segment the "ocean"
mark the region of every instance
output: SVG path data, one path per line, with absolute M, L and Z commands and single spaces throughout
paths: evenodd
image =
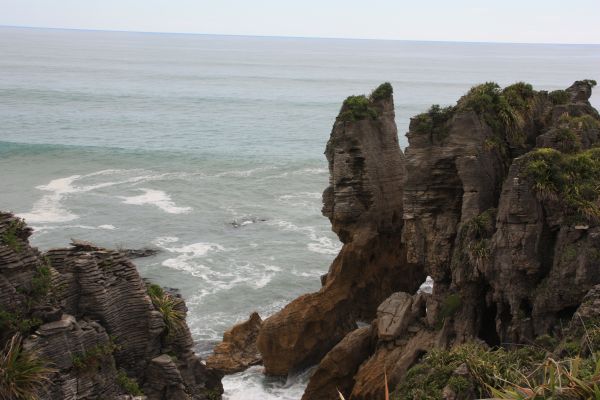
M 600 79 L 600 45 L 534 45 L 257 37 L 111 32 L 0 27 L 0 208 L 22 215 L 35 230 L 30 242 L 42 249 L 68 245 L 71 238 L 88 240 L 103 246 L 130 248 L 152 247 L 162 250 L 157 256 L 135 260 L 143 277 L 169 287 L 179 288 L 189 307 L 188 320 L 200 354 L 207 355 L 228 327 L 247 318 L 255 309 L 265 318 L 299 295 L 319 289 L 319 280 L 341 247 L 326 218 L 320 215 L 321 195 L 328 183 L 327 164 L 323 153 L 334 119 L 345 96 L 369 92 L 385 80 L 393 84 L 401 147 L 405 147 L 409 117 L 428 109 L 431 104 L 450 105 L 475 84 L 493 80 L 504 86 L 522 80 L 544 90 L 564 89 L 577 79 Z M 224 379 L 226 400 L 300 399 L 309 372 L 281 380 L 263 377 L 260 366 Z M 591 103 L 600 107 L 600 96 L 595 94 Z

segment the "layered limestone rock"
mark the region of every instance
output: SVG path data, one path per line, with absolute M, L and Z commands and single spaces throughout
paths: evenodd
M 378 304 L 395 291 L 402 290 L 413 294 L 425 278 L 423 270 L 414 268 L 405 262 L 405 250 L 400 240 L 402 225 L 402 182 L 404 174 L 404 158 L 398 144 L 391 85 L 385 83 L 369 96 L 352 96 L 346 100 L 334 125 L 326 151 L 330 172 L 330 185 L 323 194 L 323 214 L 331 220 L 333 229 L 345 245 L 332 264 L 319 292 L 301 296 L 278 313 L 265 320 L 259 334 L 257 342 L 267 374 L 284 375 L 317 362 L 348 333 L 356 329 L 356 321 L 374 319 Z
M 407 371 L 434 347 L 447 348 L 466 342 L 484 343 L 491 346 L 528 344 L 544 334 L 560 338 L 578 308 L 589 313 L 579 305 L 595 302 L 592 287 L 600 283 L 600 225 L 600 151 L 596 150 L 600 137 L 600 117 L 588 101 L 595 81 L 578 81 L 564 91 L 537 92 L 523 82 L 502 89 L 491 82 L 475 87 L 453 107 L 435 107 L 411 120 L 405 159 L 390 139 L 380 140 L 382 132 L 392 137 L 393 116 L 390 97 L 380 104 L 371 97 L 368 106 L 361 118 L 351 119 L 351 100 L 346 102 L 334 126 L 326 154 L 330 164 L 331 184 L 324 194 L 324 211 L 344 245 L 323 281 L 323 289 L 295 300 L 278 314 L 266 320 L 258 339 L 267 373 L 283 374 L 321 359 L 302 400 L 337 398 L 336 386 L 350 399 L 384 398 L 384 372 L 392 389 L 402 382 Z M 434 282 L 432 294 L 414 293 L 427 274 Z M 354 322 L 361 319 L 371 323 L 372 328 L 355 330 Z M 396 165 L 393 172 L 382 166 Z
M 207 368 L 193 352 L 193 340 L 185 322 L 177 324 L 176 329 L 168 329 L 168 318 L 148 295 L 146 285 L 140 277 L 135 267 L 121 252 L 101 248 L 86 242 L 74 241 L 71 248 L 51 250 L 44 254 L 29 246 L 27 239 L 31 232 L 22 221 L 7 213 L 0 213 L 0 319 L 3 341 L 17 332 L 25 336 L 23 346 L 54 366 L 57 371 L 51 377 L 51 384 L 41 399 L 116 398 L 132 389 L 123 383 L 136 381 L 149 399 L 219 399 L 222 392 L 219 373 Z M 162 294 L 175 314 L 183 321 L 187 310 L 182 299 L 169 294 Z

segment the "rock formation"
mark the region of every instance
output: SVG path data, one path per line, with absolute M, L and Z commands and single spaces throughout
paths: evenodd
M 369 97 L 353 96 L 345 102 L 336 121 L 325 153 L 329 161 L 330 185 L 323 194 L 323 214 L 330 219 L 334 230 L 344 244 L 340 253 L 333 262 L 319 292 L 302 296 L 291 303 L 280 312 L 264 321 L 258 337 L 258 345 L 267 374 L 284 375 L 317 362 L 347 334 L 356 328 L 356 321 L 369 321 L 374 318 L 378 304 L 395 291 L 415 292 L 425 278 L 424 270 L 405 263 L 405 247 L 401 244 L 402 214 L 402 182 L 404 175 L 404 160 L 398 144 L 391 87 L 387 84 L 380 87 Z
M 428 112 L 412 118 L 408 135 L 409 145 L 403 155 L 397 144 L 391 88 L 384 84 L 369 97 L 352 97 L 346 100 L 335 123 L 326 152 L 330 168 L 330 187 L 325 190 L 323 211 L 345 246 L 332 264 L 319 292 L 301 296 L 262 324 L 258 342 L 267 374 L 283 375 L 313 363 L 319 363 L 302 400 L 337 399 L 337 388 L 353 400 L 383 398 L 385 372 L 392 389 L 404 381 L 407 371 L 433 348 L 447 348 L 472 341 L 494 347 L 528 344 L 545 335 L 561 339 L 580 305 L 595 302 L 591 289 L 600 283 L 600 190 L 600 117 L 588 101 L 595 81 L 578 81 L 564 91 L 534 91 L 531 86 L 520 82 L 503 89 L 492 83 L 476 86 L 452 107 L 433 106 Z M 428 274 L 434 281 L 432 294 L 416 292 Z M 356 329 L 356 321 L 370 322 L 370 327 Z M 591 313 L 589 305 L 580 311 Z
M 256 346 L 256 341 L 262 322 L 258 313 L 254 312 L 250 316 L 248 320 L 242 323 L 236 325 L 224 333 L 223 337 L 223 341 L 214 348 L 213 353 L 206 360 L 207 365 L 211 368 L 222 372 L 225 374 L 230 374 L 244 370 L 253 365 L 260 364 L 262 360 L 259 352 Z
M 44 254 L 29 246 L 28 237 L 32 232 L 22 221 L 8 213 L 0 213 L 0 306 L 1 344 L 16 332 L 24 336 L 23 348 L 36 354 L 55 368 L 46 391 L 40 395 L 42 399 L 115 398 L 121 396 L 139 394 L 140 387 L 148 399 L 217 399 L 223 393 L 219 373 L 206 367 L 193 351 L 193 341 L 185 320 L 186 306 L 181 298 L 164 292 L 157 286 L 151 291 L 140 277 L 134 265 L 120 251 L 104 249 L 87 242 L 74 241 L 71 248 L 51 250 Z

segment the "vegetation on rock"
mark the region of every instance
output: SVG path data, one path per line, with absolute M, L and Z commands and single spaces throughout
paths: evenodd
M 571 154 L 564 154 L 557 150 L 549 148 L 541 148 L 532 151 L 526 155 L 523 170 L 524 175 L 532 180 L 533 187 L 540 199 L 557 201 L 563 205 L 565 215 L 585 220 L 600 220 L 599 190 L 600 186 L 600 148 L 596 148 Z
M 117 374 L 117 382 L 122 389 L 128 394 L 132 396 L 142 396 L 143 393 L 139 386 L 138 382 L 134 379 L 129 377 L 124 370 L 119 370 Z
M 25 222 L 21 219 L 17 219 L 10 223 L 7 230 L 0 236 L 0 238 L 4 244 L 16 252 L 20 252 L 22 249 L 22 244 L 18 236 L 18 232 L 25 227 Z
M 107 357 L 111 356 L 118 347 L 112 340 L 108 342 L 109 343 L 97 345 L 82 353 L 77 354 L 72 357 L 72 361 L 74 369 L 80 372 L 94 372 L 99 366 L 101 361 L 105 360 Z
M 51 368 L 32 351 L 27 351 L 22 348 L 22 338 L 18 335 L 14 335 L 6 344 L 0 355 L 0 399 L 23 400 L 36 400 L 46 385 L 50 382 L 49 377 L 55 370 Z
M 346 110 L 339 115 L 339 119 L 343 121 L 356 121 L 368 119 L 376 119 L 378 115 L 377 110 L 373 108 L 370 100 L 365 95 L 361 95 L 357 96 L 349 96 L 344 102 L 342 108 Z
M 484 121 L 488 124 L 495 134 L 502 138 L 506 138 L 516 144 L 523 145 L 525 138 L 522 131 L 525 120 L 525 115 L 530 109 L 535 98 L 535 93 L 530 85 L 520 82 L 507 87 L 503 91 L 499 85 L 493 82 L 488 82 L 471 88 L 467 94 L 460 99 L 457 106 L 459 110 L 472 110 L 482 117 Z
M 550 99 L 551 102 L 555 105 L 563 105 L 567 103 L 569 101 L 570 97 L 568 93 L 564 90 L 557 90 L 550 92 L 548 95 Z
M 392 85 L 388 82 L 386 82 L 377 87 L 372 93 L 371 92 L 370 99 L 375 100 L 380 100 L 389 98 L 393 93 L 393 89 Z
M 419 114 L 413 118 L 413 126 L 416 133 L 423 134 L 428 134 L 440 139 L 445 138 L 449 132 L 449 127 L 447 123 L 455 113 L 455 107 L 441 107 L 435 103 L 426 113 Z
M 149 295 L 155 308 L 162 314 L 166 329 L 167 336 L 171 335 L 181 329 L 185 323 L 185 318 L 182 312 L 176 309 L 178 303 L 178 299 L 166 292 L 159 286 L 155 284 L 150 284 L 147 288 L 148 295 Z

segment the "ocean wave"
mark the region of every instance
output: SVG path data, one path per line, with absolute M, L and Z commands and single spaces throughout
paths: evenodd
M 63 223 L 72 221 L 79 218 L 79 216 L 64 206 L 62 201 L 66 198 L 75 194 L 87 193 L 96 190 L 108 187 L 126 184 L 137 184 L 154 180 L 167 178 L 169 174 L 153 174 L 143 170 L 137 169 L 130 170 L 116 169 L 106 169 L 83 175 L 75 175 L 54 179 L 44 185 L 36 186 L 36 189 L 49 193 L 42 196 L 38 201 L 34 202 L 31 211 L 24 213 L 19 213 L 18 216 L 25 219 L 29 223 L 33 224 L 46 223 Z M 135 176 L 117 180 L 85 185 L 76 185 L 76 182 L 80 182 L 88 178 L 92 178 L 100 176 L 110 176 L 133 173 L 139 174 Z M 168 209 L 170 199 L 161 199 L 168 201 L 162 204 Z
M 223 396 L 223 400 L 297 400 L 301 398 L 310 377 L 314 369 L 309 369 L 297 375 L 291 375 L 285 380 L 265 376 L 261 366 L 254 366 L 242 372 L 224 377 L 223 384 L 225 392 Z
M 32 226 L 35 233 L 42 233 L 58 229 L 67 229 L 71 228 L 91 230 L 96 230 L 100 229 L 105 230 L 113 230 L 118 229 L 112 225 L 107 224 L 105 225 L 94 226 L 86 225 L 70 225 L 50 226 L 46 225 L 38 226 Z
M 152 205 L 157 207 L 167 213 L 172 214 L 182 214 L 192 212 L 192 207 L 180 207 L 175 204 L 167 193 L 160 190 L 144 188 L 140 188 L 139 190 L 144 192 L 142 195 L 127 197 L 119 196 L 123 201 L 123 203 L 133 205 Z
M 321 254 L 332 255 L 337 255 L 341 248 L 341 243 L 333 240 L 328 237 L 319 235 L 313 226 L 300 227 L 288 221 L 281 220 L 271 221 L 271 225 L 275 225 L 285 231 L 296 232 L 303 234 L 309 238 L 312 241 L 306 245 L 309 251 Z

